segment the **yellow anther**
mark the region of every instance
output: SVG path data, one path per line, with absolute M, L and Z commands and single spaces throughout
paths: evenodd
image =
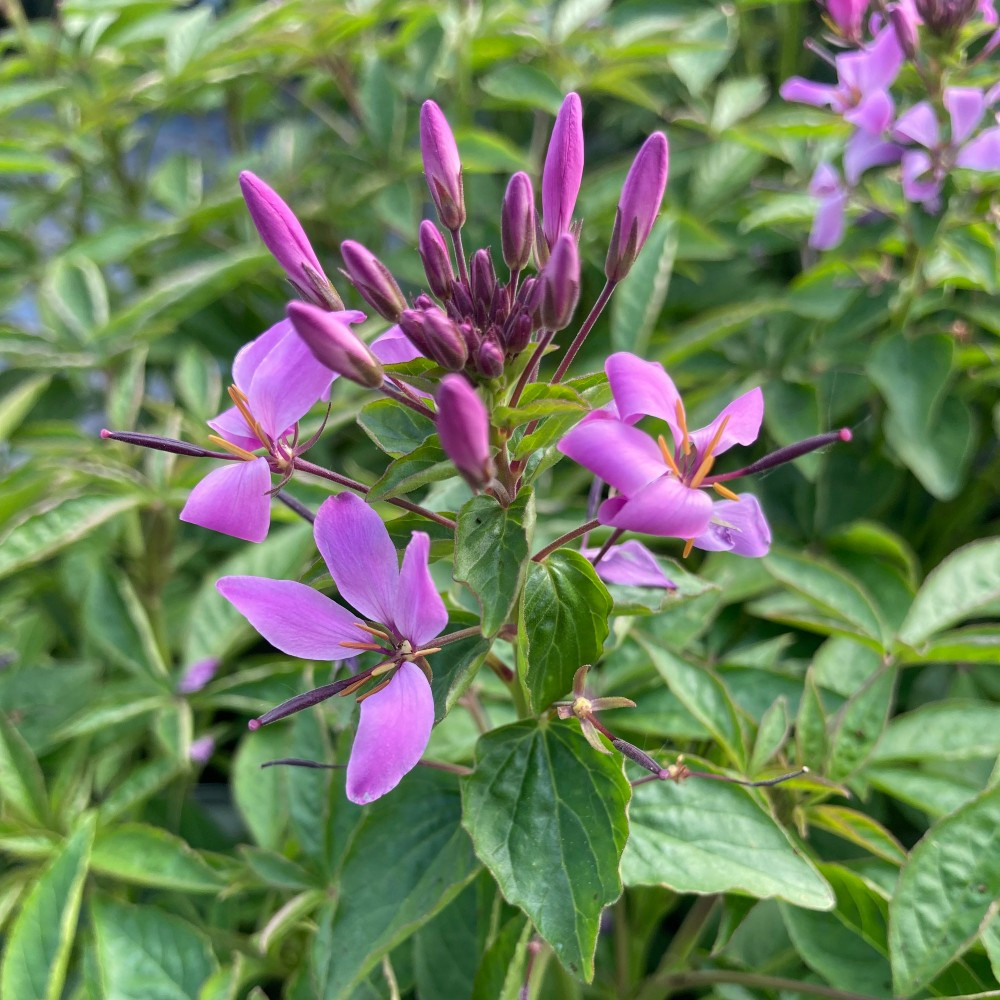
M 675 475 L 681 479 L 681 475 L 672 453 L 663 435 L 659 435 L 657 440 L 663 457 L 665 462 Z
M 682 449 L 686 457 L 690 453 L 691 447 L 691 443 L 686 421 L 686 415 L 681 400 L 677 399 L 675 407 L 675 412 L 677 420 L 682 432 Z
M 690 554 L 692 550 L 694 543 L 694 539 L 690 537 L 686 542 L 683 552 L 682 557 L 686 559 Z
M 713 436 L 705 450 L 704 456 L 690 483 L 691 488 L 696 488 L 700 486 L 703 480 L 710 470 L 714 462 L 713 450 L 718 444 L 729 420 L 728 415 L 721 422 L 716 432 Z
M 247 461 L 255 460 L 258 456 L 256 456 L 250 452 L 216 435 L 208 435 L 208 439 L 215 444 L 227 451 Z
M 726 499 L 737 501 L 740 499 L 737 494 L 720 483 L 713 483 L 712 486 L 715 491 Z
M 349 641 L 341 641 L 339 645 L 347 648 L 370 651 L 384 651 L 382 647 L 372 643 Z
M 235 385 L 231 385 L 228 390 L 230 397 L 249 427 L 264 447 L 268 447 L 268 437 L 251 412 L 248 398 L 245 393 Z
M 409 655 L 413 658 L 420 657 L 432 654 L 441 651 L 442 647 L 429 647 L 420 649 Z
M 396 660 L 390 660 L 382 663 L 373 668 L 369 676 L 374 677 L 383 675 L 396 666 Z
M 366 624 L 360 623 L 356 623 L 356 627 L 374 636 L 391 641 L 390 635 L 384 631 L 378 629 Z

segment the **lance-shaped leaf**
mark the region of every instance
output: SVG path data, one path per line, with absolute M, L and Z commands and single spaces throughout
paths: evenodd
M 474 497 L 464 505 L 458 515 L 455 548 L 454 579 L 468 585 L 476 596 L 482 609 L 481 630 L 487 636 L 493 635 L 507 622 L 525 580 L 534 532 L 535 510 L 533 492 L 530 488 L 521 491 L 509 507 L 503 508 L 494 497 L 486 495 Z
M 434 482 L 452 477 L 455 473 L 454 466 L 441 449 L 435 442 L 427 441 L 408 454 L 392 462 L 384 473 L 373 485 L 366 497 L 371 503 L 388 497 L 400 496 Z
M 433 420 L 392 400 L 383 398 L 364 405 L 357 418 L 358 424 L 378 447 L 393 458 L 399 458 L 421 445 L 435 430 Z
M 608 630 L 608 618 L 613 606 L 611 597 L 589 561 L 577 552 L 560 548 L 542 562 L 531 562 L 522 596 L 519 618 L 518 666 L 535 710 L 539 712 L 570 689 L 574 673 L 581 665 L 594 662 L 600 657 Z
M 49 808 L 43 775 L 34 753 L 19 732 L 9 721 L 5 715 L 0 714 L 0 796 L 10 809 L 33 826 L 45 827 L 49 820 Z
M 575 727 L 559 722 L 523 721 L 488 732 L 477 743 L 475 772 L 463 782 L 464 824 L 472 836 L 476 852 L 495 877 L 507 901 L 521 907 L 569 971 L 590 981 L 601 910 L 620 895 L 619 861 L 628 833 L 626 810 L 631 790 L 617 758 L 596 753 Z

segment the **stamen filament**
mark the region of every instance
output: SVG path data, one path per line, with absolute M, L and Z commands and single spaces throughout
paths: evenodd
M 216 435 L 208 435 L 208 439 L 232 454 L 244 460 L 250 461 L 258 458 L 254 454 Z
M 686 542 L 683 552 L 682 557 L 686 559 L 690 554 L 692 550 L 694 543 L 694 539 L 690 537 Z
M 681 479 L 681 474 L 671 451 L 667 444 L 664 435 L 659 435 L 657 441 L 665 462 L 678 479 Z
M 698 488 L 714 464 L 714 457 L 712 453 L 714 449 L 718 444 L 729 420 L 729 416 L 726 416 L 721 422 L 717 430 L 705 450 L 704 457 L 695 474 L 690 484 L 691 488 Z
M 352 641 L 342 641 L 339 645 L 349 648 L 354 649 L 370 651 L 380 651 L 385 652 L 384 647 L 373 643 L 369 643 Z
M 391 681 L 392 678 L 388 678 L 369 691 L 358 697 L 357 701 L 359 704 L 368 698 L 384 689 Z
M 718 482 L 711 484 L 714 490 L 720 495 L 729 500 L 737 501 L 741 498 L 733 491 Z
M 691 446 L 690 436 L 688 430 L 686 422 L 686 416 L 682 402 L 679 398 L 675 406 L 675 412 L 678 424 L 680 425 L 682 432 L 682 449 L 686 457 L 690 454 Z
M 251 412 L 248 397 L 235 385 L 231 385 L 228 390 L 228 394 L 250 428 L 261 443 L 263 447 L 270 449 L 271 445 L 269 438 Z
M 392 641 L 390 635 L 386 632 L 369 625 L 360 623 L 357 623 L 357 627 L 370 634 L 388 641 Z

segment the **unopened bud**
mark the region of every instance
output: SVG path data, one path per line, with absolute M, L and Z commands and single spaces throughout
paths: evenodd
M 466 219 L 461 165 L 455 139 L 442 111 L 435 102 L 428 99 L 421 108 L 420 121 L 420 142 L 425 174 L 431 196 L 434 201 L 442 224 L 451 231 L 460 230 Z
M 435 225 L 430 220 L 425 220 L 420 224 L 418 247 L 430 289 L 439 299 L 446 301 L 451 297 L 454 278 L 449 251 L 442 235 Z
M 504 329 L 504 345 L 509 356 L 513 357 L 521 353 L 530 342 L 533 324 L 531 315 L 525 312 L 521 312 L 511 316 Z
M 564 328 L 570 323 L 578 301 L 580 292 L 580 264 L 576 240 L 566 232 L 554 244 L 550 258 L 540 278 L 541 292 L 539 309 L 542 326 L 549 330 L 558 331 Z
M 495 473 L 489 438 L 490 430 L 488 414 L 477 393 L 463 375 L 451 374 L 442 378 L 437 394 L 437 428 L 442 447 L 463 477 L 473 489 L 480 490 L 489 484 Z
M 927 26 L 935 35 L 943 36 L 952 34 L 974 15 L 978 6 L 978 0 L 915 0 L 916 11 Z
M 571 92 L 565 98 L 556 119 L 548 147 L 543 171 L 542 194 L 542 221 L 544 236 L 549 248 L 553 248 L 558 237 L 568 231 L 582 179 L 584 156 L 582 117 L 582 107 L 579 96 Z
M 605 274 L 610 281 L 618 281 L 626 276 L 647 239 L 660 208 L 668 174 L 668 144 L 665 136 L 657 131 L 647 139 L 636 156 L 623 186 L 605 265 Z
M 440 310 L 435 308 L 426 310 L 407 309 L 400 315 L 399 326 L 418 350 L 443 368 L 450 371 L 460 371 L 465 365 L 468 355 L 468 351 L 462 335 L 454 323 Z
M 504 353 L 500 346 L 493 340 L 484 339 L 479 346 L 475 359 L 477 371 L 486 378 L 497 378 L 503 373 L 504 365 Z
M 348 276 L 364 299 L 382 316 L 392 322 L 397 322 L 400 314 L 406 307 L 406 300 L 396 281 L 382 262 L 364 246 L 352 240 L 346 240 L 341 245 L 341 251 Z
M 858 45 L 862 43 L 862 31 L 864 19 L 870 0 L 826 0 L 825 5 L 829 19 L 842 37 L 853 44 Z
M 900 47 L 908 59 L 913 59 L 919 47 L 919 37 L 916 11 L 911 3 L 897 2 L 890 4 L 887 8 L 888 19 L 893 28 Z
M 524 268 L 530 261 L 535 239 L 535 208 L 533 187 L 530 179 L 526 173 L 518 172 L 512 176 L 506 190 L 503 202 L 501 216 L 501 239 L 502 251 L 505 262 L 511 271 L 518 271 Z
M 491 303 L 497 286 L 497 280 L 489 249 L 482 248 L 476 251 L 472 257 L 470 267 L 470 282 L 474 302 L 487 306 Z
M 369 349 L 351 330 L 346 324 L 327 311 L 307 303 L 293 302 L 287 306 L 287 314 L 296 332 L 307 345 L 318 361 L 332 371 L 366 387 L 377 388 L 384 382 L 382 365 Z

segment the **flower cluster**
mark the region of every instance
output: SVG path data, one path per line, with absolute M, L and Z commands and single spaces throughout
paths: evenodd
M 954 168 L 983 171 L 1000 170 L 1000 128 L 990 122 L 992 109 L 1000 102 L 1000 84 L 987 88 L 949 85 L 940 57 L 928 59 L 921 36 L 932 34 L 940 47 L 942 35 L 953 45 L 957 29 L 975 16 L 988 31 L 998 20 L 991 0 L 898 0 L 868 17 L 869 0 L 831 0 L 824 8 L 839 41 L 851 47 L 834 57 L 815 44 L 812 48 L 829 60 L 837 75 L 836 83 L 820 83 L 794 76 L 783 83 L 780 93 L 784 100 L 829 107 L 853 129 L 843 151 L 842 175 L 832 163 L 820 162 L 813 175 L 809 189 L 819 204 L 809 241 L 816 249 L 830 249 L 843 239 L 845 211 L 852 193 L 860 187 L 864 173 L 877 166 L 899 167 L 903 198 L 932 212 L 940 210 L 943 185 Z M 906 61 L 911 61 L 933 100 L 922 100 L 899 112 L 893 87 Z M 981 60 L 1000 44 L 1000 31 L 994 31 L 975 58 Z M 865 17 L 873 38 L 865 40 Z

